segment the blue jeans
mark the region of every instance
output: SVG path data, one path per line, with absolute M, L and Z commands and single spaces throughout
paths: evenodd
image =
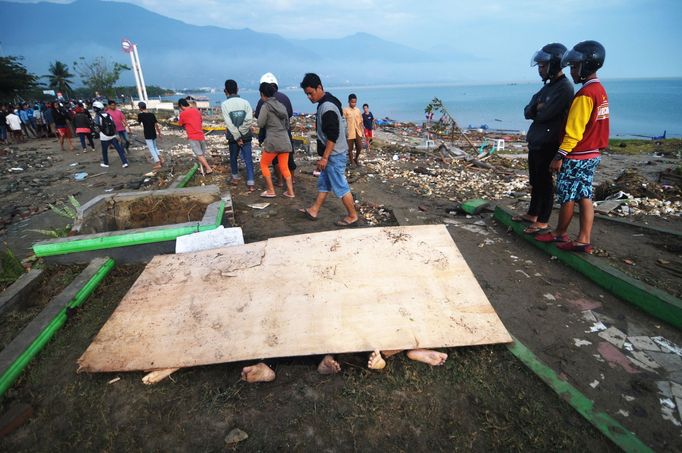
M 130 144 L 128 135 L 127 131 L 123 130 L 125 131 L 118 131 L 118 136 L 123 140 L 124 144 L 126 147 Z
M 247 176 L 247 185 L 254 185 L 255 183 L 254 169 L 252 157 L 252 146 L 251 142 L 244 143 L 241 147 L 236 143 L 231 143 L 230 141 L 229 145 L 230 161 L 231 173 L 233 179 L 239 179 L 238 157 L 240 153 L 245 164 Z
M 318 192 L 333 192 L 339 199 L 351 192 L 345 176 L 345 172 L 347 163 L 347 154 L 345 153 L 334 154 L 330 155 L 328 161 L 326 168 L 320 172 L 317 186 Z
M 156 139 L 145 139 L 146 143 L 148 147 L 154 163 L 158 163 L 160 160 L 159 151 L 156 143 Z
M 86 151 L 86 137 L 93 150 L 95 148 L 92 136 L 91 134 L 82 133 L 78 133 L 82 149 Z
M 103 163 L 107 165 L 109 164 L 108 155 L 108 151 L 109 145 L 112 145 L 116 150 L 123 164 L 127 164 L 128 162 L 124 151 L 122 147 L 116 138 L 107 141 L 101 140 L 102 150 L 102 157 Z
M 7 139 L 7 126 L 4 124 L 0 124 L 0 141 L 6 141 Z

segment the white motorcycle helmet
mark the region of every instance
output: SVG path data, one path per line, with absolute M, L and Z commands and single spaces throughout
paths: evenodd
M 276 78 L 272 73 L 269 72 L 262 75 L 259 83 L 267 83 L 274 84 L 278 85 L 278 82 Z
M 104 109 L 104 107 L 103 103 L 99 101 L 94 101 L 92 105 L 93 107 L 96 111 L 100 111 Z

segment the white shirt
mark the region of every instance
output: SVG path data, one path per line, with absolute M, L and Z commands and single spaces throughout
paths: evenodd
M 115 136 L 117 135 L 109 136 L 105 135 L 101 130 L 101 127 L 100 128 L 100 141 L 108 141 L 112 140 L 117 137 Z M 96 120 L 95 120 L 98 126 L 102 126 L 101 125 L 101 120 L 99 117 L 100 114 L 103 117 L 109 116 L 108 114 L 104 112 L 100 112 L 99 114 L 96 114 Z
M 13 113 L 10 113 L 6 115 L 6 122 L 9 126 L 11 130 L 18 131 L 16 130 L 21 130 L 21 122 L 20 117 Z

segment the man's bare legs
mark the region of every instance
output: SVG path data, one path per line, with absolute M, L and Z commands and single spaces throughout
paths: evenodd
M 264 382 L 269 382 L 273 381 L 276 377 L 275 372 L 268 366 L 264 362 L 260 362 L 255 365 L 244 367 L 241 373 L 241 379 L 249 383 Z
M 354 200 L 352 194 L 349 192 L 340 198 L 347 211 L 347 216 L 343 219 L 349 224 L 358 221 L 358 216 L 354 204 Z M 315 202 L 308 208 L 303 209 L 312 217 L 317 218 L 320 210 L 327 198 L 329 194 L 328 192 L 318 192 Z
M 208 163 L 206 159 L 203 155 L 199 155 L 201 156 L 197 156 L 197 159 L 200 163 L 202 167 L 202 173 L 205 174 L 209 174 L 213 172 L 213 170 Z
M 565 235 L 567 231 L 573 217 L 574 205 L 574 201 L 570 201 L 561 205 L 557 227 L 553 234 L 556 236 L 560 236 Z
M 588 198 L 583 198 L 579 200 L 580 214 L 580 230 L 575 242 L 582 244 L 590 244 L 592 227 L 594 218 L 594 210 L 592 200 Z

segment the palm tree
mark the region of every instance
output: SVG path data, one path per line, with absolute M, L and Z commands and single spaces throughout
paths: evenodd
M 67 93 L 72 91 L 71 85 L 74 75 L 70 73 L 67 65 L 59 61 L 50 64 L 49 69 L 50 74 L 46 75 L 49 81 L 49 86 L 57 91 L 64 93 Z

